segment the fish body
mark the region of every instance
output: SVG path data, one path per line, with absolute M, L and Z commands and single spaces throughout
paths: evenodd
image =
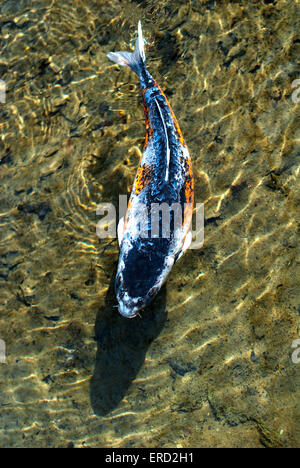
M 194 197 L 194 186 L 191 159 L 176 118 L 165 95 L 157 83 L 147 70 L 144 49 L 144 42 L 139 21 L 135 52 L 113 52 L 108 54 L 109 59 L 121 65 L 127 66 L 137 73 L 140 79 L 145 117 L 146 135 L 142 157 L 136 175 L 129 201 L 126 216 L 120 220 L 118 227 L 118 236 L 120 247 L 120 253 L 115 285 L 119 311 L 125 317 L 132 318 L 155 297 L 164 282 L 174 263 L 190 245 L 191 239 L 190 227 L 191 223 Z

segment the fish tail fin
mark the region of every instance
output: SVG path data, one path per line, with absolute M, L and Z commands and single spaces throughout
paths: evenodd
M 141 68 L 145 63 L 146 61 L 144 49 L 144 40 L 142 32 L 141 22 L 139 20 L 138 27 L 138 36 L 136 40 L 135 48 L 134 52 L 111 52 L 106 55 L 111 61 L 115 62 L 120 65 L 129 67 L 136 73 L 139 75 Z

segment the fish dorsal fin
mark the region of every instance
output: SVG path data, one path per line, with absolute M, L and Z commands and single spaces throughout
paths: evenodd
M 169 142 L 166 124 L 164 118 L 159 104 L 156 98 L 155 100 L 156 104 L 159 111 L 160 117 L 163 124 L 165 137 L 166 141 L 166 156 L 167 160 L 166 167 L 165 181 L 168 181 L 169 175 L 170 154 Z

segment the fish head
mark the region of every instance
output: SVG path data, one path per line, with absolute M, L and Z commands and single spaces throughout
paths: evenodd
M 157 257 L 156 259 L 140 254 L 135 257 L 135 262 L 132 264 L 129 259 L 124 263 L 119 264 L 115 285 L 117 300 L 118 298 L 118 309 L 121 315 L 127 318 L 132 318 L 136 316 L 140 310 L 147 306 L 154 298 L 161 288 L 166 279 L 168 274 L 174 263 L 174 256 L 168 256 L 163 259 Z
M 138 314 L 139 310 L 143 308 L 143 301 L 141 301 L 139 297 L 131 297 L 128 293 L 128 289 L 124 280 L 123 269 L 119 267 L 117 274 L 115 282 L 115 289 L 118 302 L 118 310 L 121 315 L 127 318 L 133 318 Z

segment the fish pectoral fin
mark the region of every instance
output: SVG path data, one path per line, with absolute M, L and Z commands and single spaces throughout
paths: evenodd
M 176 261 L 177 262 L 188 248 L 190 247 L 192 239 L 192 231 L 190 230 L 187 234 L 182 247 L 177 256 Z
M 123 238 L 124 230 L 124 217 L 122 217 L 119 221 L 117 229 L 118 239 L 119 246 L 120 246 Z

